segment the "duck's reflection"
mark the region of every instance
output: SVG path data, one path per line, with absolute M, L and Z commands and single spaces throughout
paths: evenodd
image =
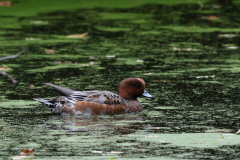
M 57 130 L 67 130 L 72 133 L 76 133 L 77 134 L 85 132 L 86 133 L 96 131 L 107 131 L 116 134 L 126 134 L 133 133 L 140 130 L 147 130 L 144 128 L 147 128 L 143 124 L 143 120 L 141 116 L 137 115 L 126 115 L 108 116 L 103 116 L 54 116 L 44 126 L 49 129 L 52 130 L 52 129 Z

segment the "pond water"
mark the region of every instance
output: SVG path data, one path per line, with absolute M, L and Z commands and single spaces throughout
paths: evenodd
M 3 19 L 14 19 L 14 24 L 0 28 L 0 45 L 1 57 L 15 54 L 27 47 L 29 52 L 16 59 L 3 61 L 0 69 L 5 70 L 13 77 L 19 81 L 17 88 L 13 88 L 10 80 L 0 75 L 0 158 L 24 158 L 16 156 L 24 149 L 34 149 L 34 159 L 136 159 L 140 158 L 151 159 L 236 159 L 240 158 L 239 137 L 235 134 L 240 128 L 239 105 L 240 93 L 240 57 L 239 53 L 240 37 L 239 5 L 234 1 L 218 1 L 214 0 L 205 3 L 179 4 L 172 5 L 160 4 L 147 4 L 135 7 L 125 8 L 113 8 L 101 7 L 89 9 L 63 10 L 48 12 L 42 12 L 35 16 L 20 17 L 2 16 Z M 143 105 L 144 111 L 137 114 L 106 116 L 70 116 L 54 115 L 44 106 L 32 100 L 37 97 L 46 98 L 56 97 L 56 91 L 43 85 L 48 82 L 76 90 L 108 90 L 116 93 L 119 82 L 127 77 L 142 77 L 145 81 L 147 90 L 155 99 L 138 98 Z

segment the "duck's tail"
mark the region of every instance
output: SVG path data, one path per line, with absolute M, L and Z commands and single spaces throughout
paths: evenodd
M 70 108 L 74 106 L 75 100 L 65 96 L 60 96 L 62 97 L 55 98 L 48 100 L 43 99 L 39 98 L 35 98 L 33 99 L 42 103 L 49 108 L 49 109 L 52 113 L 64 115 L 63 111 L 65 108 L 65 110 Z
M 39 98 L 33 98 L 33 99 L 42 103 L 45 105 L 51 110 L 55 108 L 55 102 L 57 101 L 50 99 L 52 100 L 47 100 Z
M 44 83 L 47 85 L 55 88 L 64 94 L 68 97 L 73 94 L 74 94 L 75 91 L 76 93 L 76 90 L 74 90 L 62 87 L 49 83 Z

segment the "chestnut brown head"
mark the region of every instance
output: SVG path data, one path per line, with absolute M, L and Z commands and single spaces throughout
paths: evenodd
M 127 100 L 136 100 L 137 98 L 138 97 L 143 95 L 147 93 L 145 90 L 145 83 L 143 79 L 139 78 L 127 78 L 120 82 L 118 89 L 118 94 L 123 98 Z M 149 94 L 148 93 L 149 97 L 153 97 Z

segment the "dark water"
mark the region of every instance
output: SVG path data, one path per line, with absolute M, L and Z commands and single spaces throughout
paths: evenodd
M 49 13 L 42 13 L 34 17 L 22 17 L 17 20 L 23 26 L 19 29 L 6 28 L 1 30 L 4 43 L 0 47 L 3 56 L 14 54 L 25 48 L 30 49 L 27 53 L 14 60 L 4 61 L 3 64 L 12 68 L 11 75 L 19 81 L 19 85 L 14 90 L 10 81 L 4 77 L 0 77 L 0 102 L 10 102 L 10 106 L 2 103 L 0 115 L 1 148 L 0 155 L 6 157 L 17 155 L 23 148 L 34 148 L 36 157 L 42 159 L 54 158 L 59 159 L 69 157 L 77 159 L 82 158 L 105 159 L 111 156 L 115 159 L 120 158 L 155 158 L 160 156 L 164 159 L 239 159 L 239 147 L 235 140 L 217 145 L 207 145 L 201 148 L 195 144 L 183 146 L 169 142 L 167 137 L 162 144 L 156 141 L 144 140 L 135 136 L 149 137 L 149 135 L 163 135 L 174 134 L 177 140 L 182 133 L 188 135 L 202 133 L 199 139 L 195 139 L 202 142 L 201 137 L 207 137 L 206 132 L 215 133 L 219 136 L 224 133 L 234 133 L 240 128 L 239 91 L 240 72 L 239 47 L 240 40 L 239 31 L 239 6 L 235 5 L 230 1 L 211 1 L 202 7 L 198 4 L 186 4 L 170 6 L 155 4 L 150 4 L 134 8 L 124 9 L 120 8 L 110 9 L 105 8 L 81 9 L 74 11 L 60 11 Z M 91 90 L 95 89 L 116 92 L 118 84 L 121 80 L 128 77 L 140 77 L 144 79 L 147 85 L 147 91 L 156 98 L 152 100 L 142 98 L 138 100 L 145 106 L 142 114 L 100 117 L 76 117 L 53 115 L 43 106 L 31 100 L 35 97 L 49 98 L 57 95 L 51 89 L 43 87 L 44 83 L 48 82 L 77 90 Z M 87 32 L 89 34 L 83 38 L 67 38 L 68 35 L 82 34 Z M 123 154 L 111 155 L 106 153 L 113 151 L 123 151 Z M 58 51 L 53 54 L 45 54 L 46 49 Z M 104 151 L 98 154 L 92 152 L 93 150 Z M 34 89 L 29 88 L 29 84 L 34 84 Z M 16 100 L 24 100 L 21 104 Z

